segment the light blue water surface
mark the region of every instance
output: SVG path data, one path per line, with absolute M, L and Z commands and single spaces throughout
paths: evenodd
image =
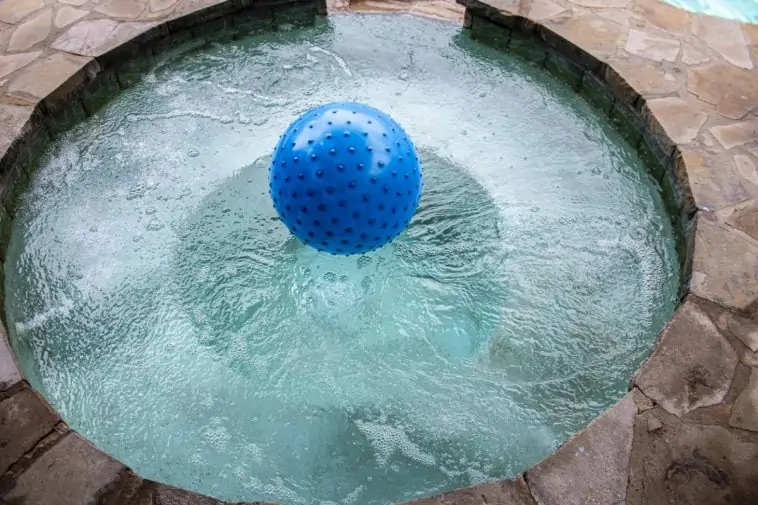
M 758 0 L 666 0 L 667 2 L 680 8 L 692 11 L 744 22 L 754 23 L 758 23 Z
M 402 16 L 347 15 L 330 18 L 317 27 L 212 43 L 168 56 L 138 84 L 52 145 L 18 209 L 5 268 L 7 316 L 12 343 L 29 378 L 76 429 L 145 476 L 235 501 L 264 500 L 288 505 L 387 504 L 524 471 L 626 393 L 628 381 L 675 307 L 679 278 L 672 231 L 656 187 L 636 153 L 591 106 L 543 70 L 469 41 L 456 25 Z M 359 100 L 387 111 L 405 127 L 419 148 L 427 187 L 410 228 L 394 244 L 366 256 L 345 258 L 322 255 L 298 243 L 277 220 L 266 188 L 270 154 L 282 130 L 305 109 L 333 100 Z

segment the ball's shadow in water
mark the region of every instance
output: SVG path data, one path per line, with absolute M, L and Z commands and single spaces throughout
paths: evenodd
M 263 395 L 255 400 L 262 412 L 278 412 L 299 425 L 303 445 L 333 445 L 329 461 L 315 460 L 302 452 L 287 459 L 287 469 L 300 467 L 303 475 L 312 475 L 313 495 L 327 497 L 343 496 L 363 485 L 360 500 L 381 499 L 389 486 L 433 494 L 441 481 L 452 487 L 467 486 L 473 477 L 467 463 L 437 461 L 434 455 L 466 454 L 462 461 L 477 461 L 478 447 L 425 430 L 413 417 L 415 406 L 403 402 L 401 395 L 389 403 L 361 389 L 357 398 L 341 384 L 334 393 L 314 394 L 302 382 L 315 380 L 308 375 L 320 360 L 330 359 L 330 346 L 346 346 L 346 356 L 364 360 L 365 374 L 378 374 L 383 361 L 392 362 L 392 355 L 420 347 L 447 360 L 470 360 L 485 347 L 493 324 L 478 312 L 478 300 L 504 300 L 505 289 L 487 274 L 488 261 L 497 256 L 499 211 L 490 194 L 464 169 L 430 150 L 420 150 L 426 184 L 419 208 L 408 229 L 392 244 L 366 255 L 355 257 L 332 256 L 314 251 L 291 236 L 277 217 L 268 194 L 268 157 L 256 160 L 219 185 L 178 228 L 179 246 L 175 254 L 176 289 L 204 347 L 235 372 L 242 387 L 265 388 L 275 373 L 278 388 L 286 381 L 292 397 Z M 386 311 L 397 310 L 382 294 L 383 285 L 399 283 L 409 296 L 436 296 L 429 286 L 442 286 L 438 296 L 445 307 L 460 305 L 456 317 L 472 321 L 470 340 L 445 336 L 421 339 L 415 334 L 393 334 Z M 340 489 L 321 489 L 319 476 L 346 474 L 354 474 L 339 484 Z M 416 372 L 412 367 L 399 373 L 412 377 Z M 387 388 L 400 387 L 377 378 Z M 277 430 L 263 423 L 259 430 Z M 334 367 L 347 366 L 338 360 Z

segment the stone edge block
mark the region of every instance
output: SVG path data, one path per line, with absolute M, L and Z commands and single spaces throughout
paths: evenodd
M 0 482 L 0 498 L 12 503 L 71 505 L 96 505 L 106 495 L 118 487 L 123 475 L 128 470 L 122 464 L 96 448 L 77 433 L 69 431 L 17 473 L 5 476 Z
M 14 356 L 3 324 L 0 322 L 0 393 L 9 390 L 21 382 L 23 378 Z
M 622 399 L 594 420 L 584 429 L 575 435 L 548 457 L 527 471 L 526 478 L 533 495 L 539 505 L 584 505 L 588 503 L 612 504 L 625 502 L 629 462 L 632 446 L 633 430 L 637 409 L 632 393 L 627 393 Z
M 737 353 L 712 320 L 697 304 L 694 298 L 687 298 L 660 334 L 651 353 L 632 378 L 632 384 L 671 414 L 681 417 L 698 408 L 716 405 L 724 400 L 731 386 L 739 359 Z
M 0 401 L 0 441 L 3 449 L 0 453 L 0 477 L 18 461 L 52 430 L 60 421 L 58 414 L 42 399 L 36 391 L 27 386 Z
M 454 490 L 435 496 L 418 499 L 400 504 L 398 505 L 479 505 L 483 504 L 498 505 L 536 505 L 522 474 L 514 478 L 488 482 L 472 486 L 468 488 Z

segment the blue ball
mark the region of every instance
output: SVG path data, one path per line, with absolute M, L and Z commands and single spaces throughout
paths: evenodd
M 291 233 L 304 243 L 318 250 L 340 255 L 361 254 L 382 247 L 396 238 L 408 225 L 418 206 L 423 186 L 422 173 L 415 147 L 405 131 L 388 115 L 370 106 L 350 102 L 326 104 L 306 112 L 289 126 L 275 148 L 269 175 L 270 194 L 279 217 Z

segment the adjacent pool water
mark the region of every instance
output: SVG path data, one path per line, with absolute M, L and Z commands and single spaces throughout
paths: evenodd
M 31 381 L 74 428 L 145 476 L 231 500 L 264 500 L 286 504 L 387 504 L 518 473 L 542 458 L 624 394 L 630 378 L 675 307 L 679 278 L 672 231 L 655 184 L 633 150 L 590 105 L 541 69 L 473 43 L 455 25 L 403 16 L 341 15 L 309 28 L 186 47 L 164 58 L 143 80 L 51 146 L 19 207 L 6 264 L 6 309 L 13 346 Z M 361 257 L 331 257 L 298 244 L 278 221 L 267 193 L 267 171 L 276 139 L 291 120 L 312 106 L 335 100 L 363 101 L 391 113 L 413 137 L 423 162 L 425 193 L 410 228 L 392 245 Z
M 758 23 L 758 0 L 664 0 L 680 8 L 692 11 L 739 21 L 753 23 Z

